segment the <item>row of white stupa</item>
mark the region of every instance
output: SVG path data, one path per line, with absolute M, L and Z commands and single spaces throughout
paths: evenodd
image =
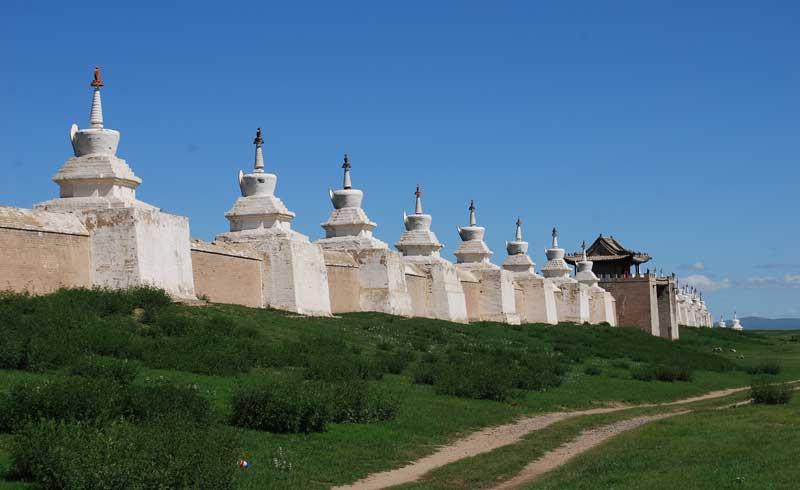
M 702 294 L 695 288 L 685 285 L 676 289 L 676 305 L 677 321 L 679 325 L 695 327 L 713 327 L 713 319 L 710 314 Z
M 718 328 L 728 328 L 739 331 L 743 330 L 745 328 L 741 324 L 736 312 L 734 311 L 731 324 L 729 327 L 726 323 L 722 314 L 718 324 Z
M 491 252 L 483 240 L 485 229 L 477 225 L 474 203 L 469 208 L 469 225 L 458 229 L 462 241 L 455 253 L 456 265 L 439 256 L 443 246 L 430 228 L 432 217 L 422 211 L 421 192 L 417 188 L 415 213 L 403 216 L 406 230 L 396 244 L 397 253 L 371 234 L 375 226 L 361 207 L 363 192 L 352 187 L 349 161 L 345 154 L 343 189 L 329 191 L 334 210 L 322 226 L 326 237 L 315 242 L 290 228 L 294 215 L 275 194 L 277 175 L 265 172 L 260 128 L 255 136 L 255 161 L 252 173 L 239 173 L 241 196 L 226 214 L 231 230 L 216 237 L 220 246 L 244 247 L 264 255 L 269 265 L 263 286 L 265 306 L 320 316 L 343 311 L 379 311 L 400 315 L 430 317 L 462 322 L 483 320 L 509 323 L 532 322 L 556 323 L 562 321 L 617 324 L 615 299 L 600 286 L 585 253 L 573 279 L 554 228 L 552 234 L 552 247 L 546 250 L 547 262 L 537 275 L 518 221 L 515 240 L 507 243 L 508 256 L 502 268 L 490 262 Z M 120 132 L 104 127 L 100 91 L 103 83 L 96 68 L 89 129 L 80 129 L 74 124 L 70 133 L 75 156 L 69 159 L 53 179 L 60 187 L 60 197 L 37 205 L 36 210 L 75 214 L 91 231 L 92 282 L 100 286 L 121 287 L 145 283 L 160 286 L 179 298 L 196 296 L 187 219 L 167 214 L 137 199 L 135 190 L 142 182 L 116 153 Z M 347 277 L 329 273 L 331 262 L 352 260 L 359 272 Z M 405 278 L 420 278 L 414 287 Z

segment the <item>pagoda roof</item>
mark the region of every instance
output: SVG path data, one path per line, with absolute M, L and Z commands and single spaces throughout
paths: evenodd
M 634 263 L 643 263 L 648 261 L 652 258 L 647 253 L 630 250 L 621 245 L 613 236 L 603 236 L 602 233 L 586 251 L 587 258 L 593 262 L 614 261 L 622 261 L 629 260 Z M 570 264 L 574 264 L 582 260 L 582 252 L 577 252 L 570 255 L 565 256 L 564 260 Z

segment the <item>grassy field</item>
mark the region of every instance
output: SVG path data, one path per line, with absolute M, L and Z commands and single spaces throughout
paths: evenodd
M 764 333 L 682 329 L 679 342 L 668 342 L 629 328 L 490 324 L 460 325 L 425 319 L 405 319 L 377 314 L 351 314 L 336 318 L 300 318 L 280 312 L 219 305 L 198 308 L 169 304 L 154 291 L 109 292 L 63 291 L 49 297 L 31 298 L 9 295 L 0 298 L 0 382 L 0 401 L 20 383 L 69 383 L 86 359 L 128 359 L 136 368 L 134 380 L 115 389 L 124 400 L 128 393 L 165 385 L 187 388 L 209 404 L 210 418 L 192 432 L 201 436 L 207 431 L 224 430 L 235 442 L 230 458 L 230 489 L 320 489 L 357 480 L 372 472 L 391 468 L 431 452 L 434 447 L 475 429 L 510 421 L 520 416 L 566 408 L 575 409 L 607 404 L 667 401 L 722 388 L 747 385 L 752 377 L 746 370 L 766 360 L 780 360 L 781 370 L 775 379 L 800 379 L 800 338 L 794 332 Z M 385 419 L 366 419 L 366 423 L 342 423 L 333 418 L 322 433 L 276 433 L 231 426 L 233 403 L 241 388 L 279 377 L 295 380 L 299 388 L 322 386 L 336 390 L 365 384 L 370 392 L 360 403 L 372 404 L 373 389 L 391 393 L 400 403 Z M 47 415 L 78 434 L 117 429 L 114 417 L 130 418 L 133 423 L 118 428 L 119 433 L 136 435 L 161 421 L 149 415 L 107 415 L 89 420 L 68 412 L 76 401 L 67 399 L 60 415 Z M 23 436 L 20 427 L 0 435 L 0 488 L 31 488 L 32 482 L 13 480 L 14 442 Z M 560 423 L 537 450 L 542 450 L 585 426 L 619 417 L 612 414 Z M 691 381 L 674 382 L 634 380 L 641 371 L 661 366 L 680 368 L 691 374 Z M 215 455 L 196 455 L 213 469 Z M 235 469 L 238 457 L 251 462 L 248 469 Z M 162 415 L 177 417 L 168 406 Z M 45 421 L 31 420 L 26 423 L 41 426 Z

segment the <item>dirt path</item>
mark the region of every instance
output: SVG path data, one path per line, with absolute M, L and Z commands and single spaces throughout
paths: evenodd
M 540 476 L 568 462 L 575 457 L 622 433 L 639 427 L 650 422 L 691 412 L 687 410 L 639 417 L 628 419 L 582 432 L 578 437 L 547 453 L 542 457 L 527 466 L 515 477 L 497 486 L 492 490 L 509 490 L 516 489 L 535 480 Z
M 531 417 L 527 417 L 509 424 L 487 428 L 469 435 L 437 450 L 432 454 L 400 468 L 370 475 L 352 484 L 336 487 L 331 490 L 376 490 L 416 481 L 430 471 L 465 458 L 472 457 L 517 442 L 530 433 L 543 429 L 557 422 L 580 416 L 609 413 L 627 409 L 677 405 L 723 397 L 748 390 L 748 386 L 714 391 L 698 396 L 661 404 L 628 405 L 590 409 L 581 411 L 557 412 Z

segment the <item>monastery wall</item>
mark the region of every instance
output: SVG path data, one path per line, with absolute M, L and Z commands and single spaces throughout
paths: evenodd
M 32 294 L 44 294 L 52 292 L 62 287 L 91 287 L 90 241 L 89 234 L 80 221 L 71 215 L 52 213 L 12 207 L 0 206 L 0 279 L 0 290 L 26 291 Z
M 611 294 L 616 300 L 617 321 L 620 326 L 637 326 L 642 330 L 656 336 L 660 335 L 658 306 L 655 280 L 649 277 L 631 277 L 627 278 L 611 279 L 601 278 L 600 286 Z
M 671 281 L 666 284 L 660 284 L 656 286 L 656 294 L 659 317 L 659 335 L 663 338 L 671 340 L 677 340 L 679 335 L 677 307 L 674 282 Z
M 360 292 L 358 263 L 347 252 L 324 250 L 324 257 L 328 279 L 328 285 L 331 309 L 332 313 L 360 312 Z
M 263 261 L 257 253 L 247 251 L 242 248 L 224 245 L 218 242 L 209 243 L 193 239 L 191 251 L 192 266 L 196 293 L 200 296 L 207 297 L 210 302 L 218 303 L 235 304 L 251 307 L 264 307 L 264 302 L 262 288 L 262 271 Z
M 416 317 L 435 318 L 432 306 L 431 279 L 423 273 L 414 270 L 413 266 L 407 265 L 405 274 L 405 278 L 412 307 L 412 315 Z

